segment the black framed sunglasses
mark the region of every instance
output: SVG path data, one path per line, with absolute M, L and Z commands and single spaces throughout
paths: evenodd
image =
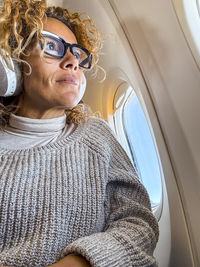
M 44 43 L 40 40 L 41 49 L 45 48 L 44 49 L 44 53 L 48 55 L 57 58 L 63 58 L 68 49 L 69 48 L 72 55 L 77 58 L 79 62 L 79 66 L 86 69 L 90 69 L 92 64 L 92 54 L 85 48 L 80 45 L 76 44 L 71 44 L 66 42 L 60 37 L 53 33 L 44 30 L 40 33 L 42 33 L 42 36 L 45 38 L 46 44 L 44 48 Z

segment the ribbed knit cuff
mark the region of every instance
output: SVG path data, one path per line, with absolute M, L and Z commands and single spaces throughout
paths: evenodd
M 121 266 L 126 267 L 132 267 L 131 260 L 128 254 L 124 247 L 117 240 L 107 233 L 98 233 L 93 235 L 78 239 L 71 244 L 67 246 L 63 252 L 63 257 L 69 254 L 77 254 L 81 255 L 87 259 L 93 267 L 117 267 Z

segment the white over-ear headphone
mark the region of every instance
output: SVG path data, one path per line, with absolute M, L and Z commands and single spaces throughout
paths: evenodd
M 80 98 L 82 99 L 83 96 L 85 92 L 87 81 L 86 83 L 86 78 L 83 72 L 82 84 L 81 82 L 80 93 Z
M 13 60 L 8 56 L 7 56 L 13 70 L 9 69 L 4 59 L 0 53 L 0 96 L 6 97 L 19 94 L 22 88 L 21 83 L 21 71 L 19 65 L 19 64 L 17 61 Z

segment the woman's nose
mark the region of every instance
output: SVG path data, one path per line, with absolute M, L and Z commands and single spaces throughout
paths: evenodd
M 74 71 L 77 71 L 79 68 L 79 63 L 78 59 L 74 56 L 73 55 L 70 51 L 67 51 L 61 62 L 61 67 L 62 69 L 66 69 Z

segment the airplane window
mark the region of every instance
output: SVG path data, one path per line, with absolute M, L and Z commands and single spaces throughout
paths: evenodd
M 185 39 L 186 38 L 188 46 L 189 46 L 197 64 L 200 68 L 200 33 L 199 35 L 200 29 L 200 0 L 172 0 L 174 5 L 175 10 L 180 23 L 180 25 L 184 34 Z
M 152 136 L 148 124 L 141 106 L 139 101 L 135 93 L 133 92 L 124 105 L 123 110 L 123 118 L 124 128 L 129 145 L 131 152 L 131 154 L 135 167 L 137 170 L 139 177 L 145 186 L 150 196 L 151 202 L 152 207 L 156 207 L 161 203 L 162 193 L 161 174 L 160 170 L 160 166 L 157 154 Z

